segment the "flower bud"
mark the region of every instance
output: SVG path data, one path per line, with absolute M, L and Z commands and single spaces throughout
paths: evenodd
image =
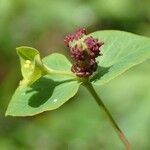
M 104 43 L 99 41 L 98 39 L 91 37 L 93 36 L 88 37 L 86 34 L 86 30 L 84 29 L 79 29 L 73 34 L 66 36 L 66 38 L 64 40 L 65 43 L 70 50 L 70 55 L 74 62 L 72 66 L 71 71 L 77 75 L 77 76 L 82 77 L 87 77 L 91 75 L 96 71 L 97 67 L 96 57 L 97 57 L 102 55 L 100 49 L 100 48 Z

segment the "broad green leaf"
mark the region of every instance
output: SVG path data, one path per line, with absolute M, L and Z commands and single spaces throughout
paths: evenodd
M 66 57 L 60 54 L 55 53 L 53 54 L 48 56 L 43 59 L 42 61 L 45 67 L 54 71 L 60 71 L 60 74 L 54 73 L 49 74 L 44 76 L 37 80 L 31 85 L 21 84 L 17 89 L 13 96 L 6 112 L 6 115 L 17 116 L 30 116 L 38 114 L 43 112 L 46 111 L 55 109 L 59 107 L 76 94 L 80 85 L 79 81 L 74 80 L 74 77 L 64 73 L 71 73 L 70 70 L 70 63 L 66 58 Z M 61 70 L 62 72 L 63 74 L 61 74 Z M 30 58 L 29 56 L 28 59 Z
M 17 116 L 30 116 L 34 115 L 47 111 L 55 109 L 59 107 L 76 94 L 78 90 L 80 84 L 78 81 L 72 80 L 67 80 L 55 81 L 54 76 L 52 79 L 51 76 L 46 76 L 42 77 L 35 82 L 30 86 L 19 86 L 12 98 L 7 110 L 6 115 Z
M 23 78 L 22 84 L 31 84 L 41 77 L 43 73 L 42 67 L 42 63 L 41 61 L 39 52 L 35 49 L 30 47 L 22 46 L 23 47 L 18 47 L 17 49 L 17 53 L 19 57 L 21 64 L 21 70 Z
M 121 31 L 105 30 L 107 31 L 100 31 L 89 34 L 98 39 L 104 42 L 104 44 L 101 49 L 102 51 L 103 56 L 97 58 L 98 62 L 99 61 L 98 67 L 98 71 L 97 72 L 91 80 L 95 83 L 94 84 L 100 85 L 104 84 L 109 81 L 121 74 L 131 67 L 140 63 L 149 58 L 150 58 L 150 38 L 144 37 L 130 33 Z

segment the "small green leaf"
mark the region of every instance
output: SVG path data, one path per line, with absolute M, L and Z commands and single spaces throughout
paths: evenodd
M 95 83 L 93 84 L 101 85 L 106 83 L 124 72 L 131 67 L 140 63 L 149 58 L 150 58 L 150 38 L 144 37 L 130 33 L 121 31 L 117 31 L 109 30 L 107 31 L 101 31 L 90 34 L 94 37 L 99 39 L 99 40 L 104 42 L 104 44 L 101 49 L 102 49 L 102 52 L 103 56 L 98 57 L 99 64 L 98 70 L 94 77 L 91 80 Z
M 71 66 L 72 66 L 71 64 L 65 56 L 61 54 L 57 53 L 52 53 L 54 54 L 49 55 L 42 59 L 43 63 L 48 67 L 54 70 L 66 71 L 71 72 Z
M 34 48 L 22 46 L 23 47 L 18 47 L 17 49 L 17 53 L 19 57 L 21 64 L 21 70 L 23 78 L 22 84 L 31 84 L 41 77 L 43 73 L 42 63 L 41 61 L 39 52 L 35 49 Z
M 7 115 L 16 116 L 30 116 L 34 115 L 47 111 L 55 109 L 59 107 L 67 101 L 77 93 L 80 84 L 78 81 L 72 80 L 67 80 L 55 81 L 54 76 L 51 80 L 51 76 L 48 76 L 48 75 L 39 79 L 30 86 L 19 86 L 13 96 L 6 112 L 6 117 Z
M 71 66 L 72 66 L 71 64 L 65 56 L 61 54 L 56 53 L 52 53 L 54 54 L 49 55 L 42 59 L 42 61 L 44 65 L 45 69 L 46 67 L 48 71 L 49 69 L 51 73 L 51 78 L 54 77 L 56 81 L 57 78 L 57 81 L 64 79 L 75 79 L 76 77 L 71 71 Z

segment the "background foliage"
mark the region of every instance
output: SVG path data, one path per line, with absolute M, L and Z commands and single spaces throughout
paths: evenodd
M 99 150 L 120 150 L 124 148 L 103 114 L 99 109 L 86 90 L 80 87 L 80 92 L 74 98 L 57 110 L 51 111 L 34 117 L 18 118 L 4 117 L 5 111 L 12 94 L 21 78 L 20 71 L 19 60 L 16 54 L 15 47 L 22 45 L 27 45 L 39 49 L 44 56 L 55 51 L 68 55 L 67 49 L 63 43 L 63 39 L 66 34 L 73 31 L 76 27 L 86 27 L 89 32 L 104 29 L 115 29 L 128 31 L 147 36 L 150 36 L 150 12 L 149 8 L 150 0 L 106 0 L 86 0 L 88 1 L 78 0 L 75 1 L 71 0 L 53 1 L 45 0 L 41 1 L 31 0 L 0 0 L 0 14 L 1 18 L 0 23 L 0 106 L 0 145 L 2 150 L 24 150 L 28 149 L 39 150 L 47 150 L 51 149 L 58 150 L 63 150 L 67 149 L 72 150 L 88 150 L 92 149 Z M 99 93 L 117 121 L 133 145 L 135 150 L 149 150 L 150 146 L 149 142 L 150 136 L 150 111 L 149 107 L 150 103 L 150 82 L 149 78 L 150 74 L 149 65 L 150 67 L 150 60 L 147 61 L 133 68 L 104 86 L 97 87 Z

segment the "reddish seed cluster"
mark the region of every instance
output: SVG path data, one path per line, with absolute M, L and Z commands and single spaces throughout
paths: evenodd
M 93 36 L 87 37 L 86 34 L 86 30 L 84 29 L 78 29 L 74 34 L 66 36 L 65 41 L 64 39 L 65 44 L 69 47 L 70 51 L 70 54 L 74 61 L 74 63 L 71 69 L 77 76 L 82 77 L 87 77 L 91 75 L 92 75 L 92 73 L 96 71 L 97 67 L 96 57 L 100 56 L 101 55 L 99 47 L 100 48 L 103 44 L 104 43 L 97 41 L 99 40 L 92 37 Z
M 70 48 L 70 54 L 72 58 L 78 61 L 79 60 L 84 60 L 85 57 L 81 48 L 82 47 L 78 47 L 76 44 L 75 46 Z
M 90 51 L 89 54 L 91 58 L 95 58 L 101 55 L 100 52 L 99 48 L 103 45 L 103 43 L 98 41 L 98 39 L 94 39 L 93 37 L 88 37 L 83 41 L 86 43 L 87 47 Z
M 65 39 L 64 40 L 65 44 L 69 47 L 69 43 L 75 41 L 73 40 L 77 40 L 81 38 L 86 34 L 86 30 L 84 29 L 80 29 L 78 30 L 73 34 L 67 35 Z

